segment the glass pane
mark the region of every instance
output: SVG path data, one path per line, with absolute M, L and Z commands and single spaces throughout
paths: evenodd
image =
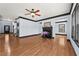
M 76 38 L 79 43 L 79 5 L 77 5 L 76 10 Z
M 73 39 L 76 39 L 76 35 L 75 28 L 75 10 L 72 15 L 72 35 Z

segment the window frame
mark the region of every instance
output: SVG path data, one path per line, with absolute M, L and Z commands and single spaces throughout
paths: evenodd
M 76 35 L 78 35 L 77 32 L 77 25 L 76 27 L 77 23 L 77 19 L 78 21 L 77 14 L 77 9 L 79 8 L 79 4 L 77 3 L 74 10 L 72 14 L 72 21 L 71 26 L 72 24 L 72 30 L 71 35 L 73 40 L 79 48 L 78 36 Z M 75 32 L 75 36 L 73 36 L 73 28 L 74 30 L 73 25 L 73 20 L 74 22 Z M 74 15 L 75 18 L 73 18 Z M 79 30 L 78 29 L 78 31 L 79 31 Z

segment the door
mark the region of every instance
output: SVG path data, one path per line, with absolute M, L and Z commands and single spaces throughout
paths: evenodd
M 4 33 L 10 33 L 10 26 L 8 25 L 4 25 Z

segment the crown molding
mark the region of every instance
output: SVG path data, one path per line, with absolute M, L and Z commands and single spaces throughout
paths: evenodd
M 19 17 L 14 20 L 16 20 L 21 18 L 22 19 L 23 19 L 31 21 L 36 22 L 36 21 L 25 17 L 19 16 Z
M 71 6 L 70 11 L 70 15 L 74 4 L 74 3 L 72 3 Z

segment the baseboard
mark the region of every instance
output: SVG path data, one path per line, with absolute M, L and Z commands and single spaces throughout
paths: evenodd
M 13 34 L 11 31 L 9 34 Z M 0 33 L 1 34 L 6 34 L 4 33 Z
M 41 34 L 39 33 L 40 34 L 35 34 L 26 36 L 18 37 L 20 38 L 24 38 L 33 36 L 37 36 Z
M 62 34 L 56 33 L 56 35 L 58 35 L 67 36 L 67 34 Z
M 5 33 L 0 33 L 0 34 L 4 34 Z
M 70 42 L 70 44 L 74 51 L 76 57 L 78 55 L 76 54 L 74 49 L 71 43 L 70 39 L 67 39 L 68 42 Z
M 67 39 L 67 41 L 70 41 L 70 39 Z
M 54 37 L 51 38 L 54 39 Z

